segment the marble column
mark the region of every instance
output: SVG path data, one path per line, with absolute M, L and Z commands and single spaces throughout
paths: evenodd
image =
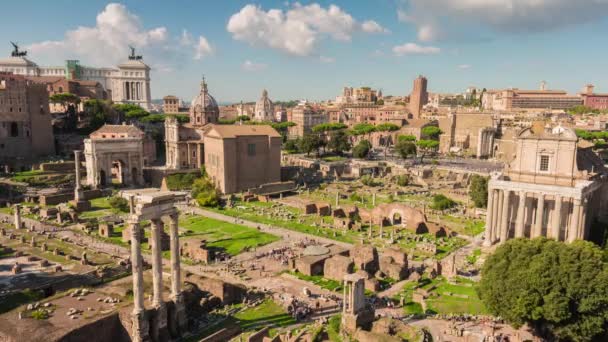
M 82 196 L 81 186 L 80 161 L 81 151 L 77 150 L 74 151 L 75 159 L 75 195 L 74 200 L 77 202 L 81 201 L 83 197 Z
M 169 339 L 167 321 L 167 309 L 162 296 L 163 287 L 162 282 L 162 255 L 161 236 L 163 232 L 163 223 L 161 219 L 157 218 L 151 220 L 151 233 L 152 255 L 153 294 L 152 304 L 156 311 L 152 332 L 154 341 L 165 341 Z
M 544 215 L 544 205 L 545 203 L 544 198 L 544 194 L 540 193 L 539 195 L 538 193 L 538 200 L 534 225 L 534 227 L 532 231 L 531 237 L 534 238 L 538 237 L 542 235 L 542 227 Z
M 174 302 L 174 306 L 171 328 L 172 333 L 176 336 L 181 334 L 186 331 L 187 322 L 185 306 L 183 295 L 181 289 L 181 279 L 180 250 L 178 226 L 178 214 L 176 213 L 170 216 L 170 238 L 171 260 L 171 298 Z
M 515 233 L 515 238 L 524 237 L 525 207 L 526 197 L 526 193 L 523 191 L 519 193 L 519 199 L 517 215 Z
M 562 207 L 562 199 L 561 195 L 555 195 L 555 205 L 553 215 L 551 234 L 550 238 L 553 238 L 559 241 L 560 237 L 560 228 L 562 215 L 561 211 Z
M 130 219 L 128 223 L 131 234 L 131 256 L 133 291 L 133 297 L 132 326 L 133 341 L 143 342 L 146 341 L 150 341 L 149 330 L 149 324 L 145 313 L 144 300 L 143 262 L 141 252 L 142 231 L 140 227 L 137 219 Z
M 567 241 L 572 242 L 580 237 L 580 230 L 585 228 L 580 227 L 579 223 L 581 208 L 581 204 L 579 199 L 573 199 L 573 209 L 570 222 L 569 228 L 567 232 Z
M 22 225 L 21 214 L 21 206 L 18 204 L 17 203 L 14 207 L 14 223 L 15 229 L 21 229 Z
M 484 239 L 484 245 L 489 246 L 492 244 L 493 238 L 492 230 L 493 228 L 492 224 L 494 215 L 493 209 L 494 203 L 494 194 L 493 196 L 494 190 L 489 188 L 488 195 L 487 209 L 486 220 L 486 225 Z
M 494 189 L 494 201 L 492 229 L 492 243 L 493 243 L 500 239 L 500 212 L 502 205 L 502 198 L 500 190 Z
M 511 190 L 503 190 L 502 208 L 501 221 L 500 242 L 505 242 L 509 237 L 509 203 Z
M 587 217 L 588 199 L 584 198 L 581 202 L 581 206 L 579 222 L 580 227 L 579 232 L 579 239 L 584 239 L 588 236 L 589 222 L 587 222 Z

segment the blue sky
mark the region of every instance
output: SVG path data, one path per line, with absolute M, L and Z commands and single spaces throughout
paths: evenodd
M 152 80 L 153 99 L 172 93 L 188 100 L 197 92 L 201 76 L 206 75 L 211 93 L 221 102 L 256 100 L 264 87 L 274 100 L 334 98 L 345 85 L 381 88 L 385 94 L 404 95 L 410 92 L 412 80 L 420 73 L 428 77 L 430 92 L 458 92 L 470 85 L 489 88 L 515 87 L 536 89 L 541 80 L 546 80 L 550 88 L 577 92 L 585 83 L 594 83 L 598 92 L 608 92 L 608 19 L 608 0 L 405 0 L 288 2 L 284 1 L 145 1 L 141 0 L 120 2 L 55 0 L 51 1 L 12 1 L 3 3 L 3 12 L 20 14 L 3 16 L 3 28 L 0 32 L 0 41 L 5 42 L 5 55 L 10 54 L 9 40 L 17 41 L 29 50 L 29 58 L 41 65 L 61 65 L 65 59 L 80 59 L 83 65 L 111 66 L 127 57 L 127 44 L 136 45 L 147 63 L 153 67 Z

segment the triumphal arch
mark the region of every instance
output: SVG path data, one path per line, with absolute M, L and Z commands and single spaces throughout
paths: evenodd
M 144 151 L 143 147 L 144 133 L 139 129 L 132 125 L 105 125 L 91 134 L 89 138 L 84 140 L 85 147 L 84 151 L 86 163 L 87 175 L 87 184 L 94 188 L 104 187 L 113 184 L 120 184 L 130 186 L 138 186 L 143 185 L 143 181 Z

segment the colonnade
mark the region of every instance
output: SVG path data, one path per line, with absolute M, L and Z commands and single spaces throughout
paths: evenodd
M 497 242 L 503 242 L 512 237 L 523 237 L 532 238 L 543 236 L 561 241 L 571 242 L 577 239 L 585 239 L 588 235 L 587 205 L 589 199 L 585 196 L 565 196 L 559 193 L 548 193 L 506 188 L 494 188 L 490 187 L 488 191 L 488 197 L 485 238 L 485 244 L 490 245 Z
M 144 100 L 143 82 L 139 81 L 127 81 L 125 82 L 124 83 L 124 98 L 127 100 Z
M 178 212 L 175 208 L 171 210 L 148 210 L 148 212 L 157 213 L 152 215 L 140 215 L 132 213 L 127 223 L 131 232 L 131 258 L 133 278 L 133 289 L 134 305 L 132 315 L 132 333 L 133 341 L 165 341 L 170 340 L 170 336 L 177 336 L 185 331 L 187 322 L 183 295 L 181 289 L 180 259 L 178 227 Z M 140 222 L 145 219 L 150 219 L 151 225 L 150 244 L 152 248 L 152 259 L 153 292 L 152 296 L 153 316 L 152 320 L 148 319 L 144 305 L 143 260 L 141 250 L 141 244 L 143 237 L 143 230 L 140 226 Z M 164 225 L 162 217 L 168 217 L 170 221 L 170 232 L 171 272 L 171 299 L 173 303 L 172 316 L 168 317 L 167 306 L 163 299 L 162 258 L 161 237 Z M 131 196 L 131 208 L 135 205 Z

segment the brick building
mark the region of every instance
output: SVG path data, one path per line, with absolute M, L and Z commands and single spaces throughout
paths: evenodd
M 56 153 L 48 101 L 48 94 L 44 86 L 29 81 L 23 76 L 0 72 L 0 165 L 6 170 L 18 170 L 27 168 L 36 158 Z

